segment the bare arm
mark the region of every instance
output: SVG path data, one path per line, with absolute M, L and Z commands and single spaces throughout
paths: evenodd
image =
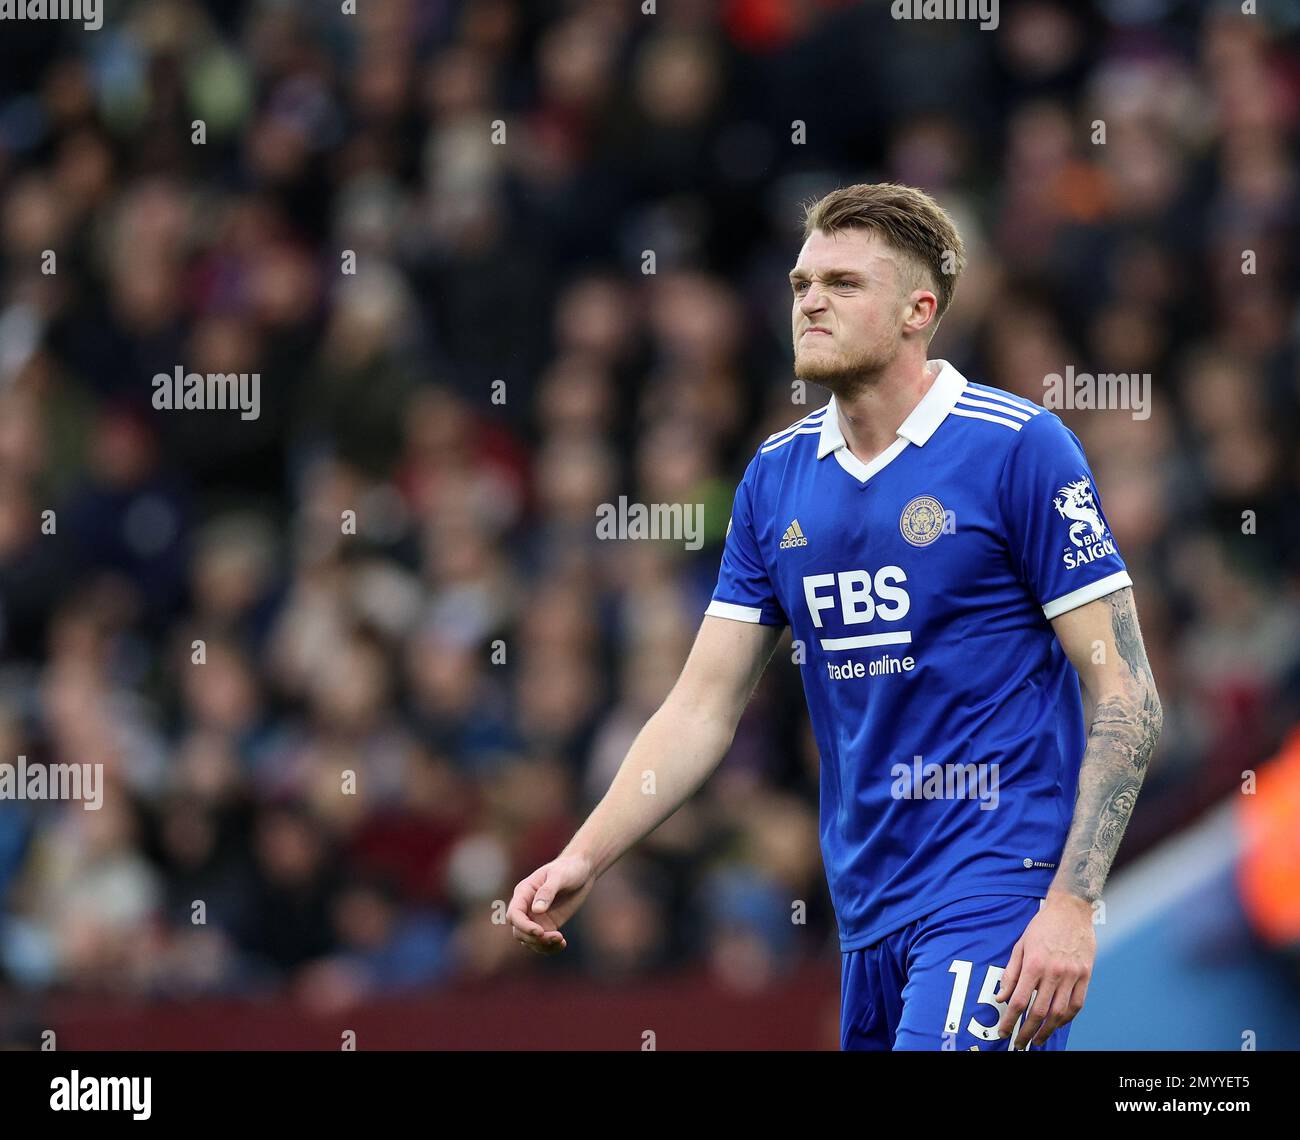
M 705 616 L 685 666 L 670 694 L 636 737 L 608 791 L 560 855 L 517 884 L 506 914 L 518 942 L 540 953 L 556 953 L 568 945 L 558 928 L 578 910 L 599 877 L 636 843 L 676 811 L 712 773 L 729 749 L 742 713 L 779 640 L 783 628 Z
M 666 700 L 638 734 L 605 796 L 567 846 L 565 854 L 580 854 L 589 859 L 597 877 L 615 863 L 626 851 L 676 811 L 714 771 L 731 745 L 739 719 L 777 644 L 783 628 L 705 616 L 681 675 Z
M 1067 891 L 1091 903 L 1099 897 L 1133 809 L 1162 725 L 1162 710 L 1140 632 L 1131 588 L 1127 587 L 1052 619 L 1057 636 L 1080 676 L 1084 689 L 1088 739 L 1081 767 L 1073 821 L 1052 889 Z
M 1006 1005 L 998 1027 L 1002 1037 L 1017 1033 L 1009 1047 L 1021 1049 L 1045 1042 L 1058 1027 L 1073 1019 L 1084 1004 L 1097 950 L 1091 906 L 1099 897 L 1134 806 L 1162 724 L 1161 706 L 1140 634 L 1131 588 L 1127 587 L 1052 619 L 1056 635 L 1082 680 L 1088 737 L 1080 771 L 1073 820 L 1055 877 L 1042 906 L 1015 946 L 994 998 Z

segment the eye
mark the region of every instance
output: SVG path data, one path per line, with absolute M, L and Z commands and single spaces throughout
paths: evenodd
M 797 294 L 809 283 L 803 280 L 792 283 L 792 288 L 794 293 Z

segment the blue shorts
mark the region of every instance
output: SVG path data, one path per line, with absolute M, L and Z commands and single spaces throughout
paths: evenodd
M 842 953 L 841 1049 L 846 1050 L 958 1050 L 1005 1051 L 1014 1037 L 998 1038 L 995 1029 L 1007 1006 L 992 999 L 1015 945 L 1044 901 L 1030 896 L 984 895 L 963 899 L 935 910 L 867 947 Z M 1040 1049 L 1064 1050 L 1072 1022 L 1058 1028 Z

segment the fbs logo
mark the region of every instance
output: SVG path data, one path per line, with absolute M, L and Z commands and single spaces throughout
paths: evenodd
M 808 540 L 803 533 L 797 518 L 787 527 L 778 547 L 783 550 L 798 547 L 804 547 L 808 545 Z

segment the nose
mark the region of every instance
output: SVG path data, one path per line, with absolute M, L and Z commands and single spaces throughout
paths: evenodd
M 824 297 L 815 283 L 809 282 L 809 286 L 805 293 L 799 300 L 800 311 L 806 315 L 812 315 L 825 308 Z

